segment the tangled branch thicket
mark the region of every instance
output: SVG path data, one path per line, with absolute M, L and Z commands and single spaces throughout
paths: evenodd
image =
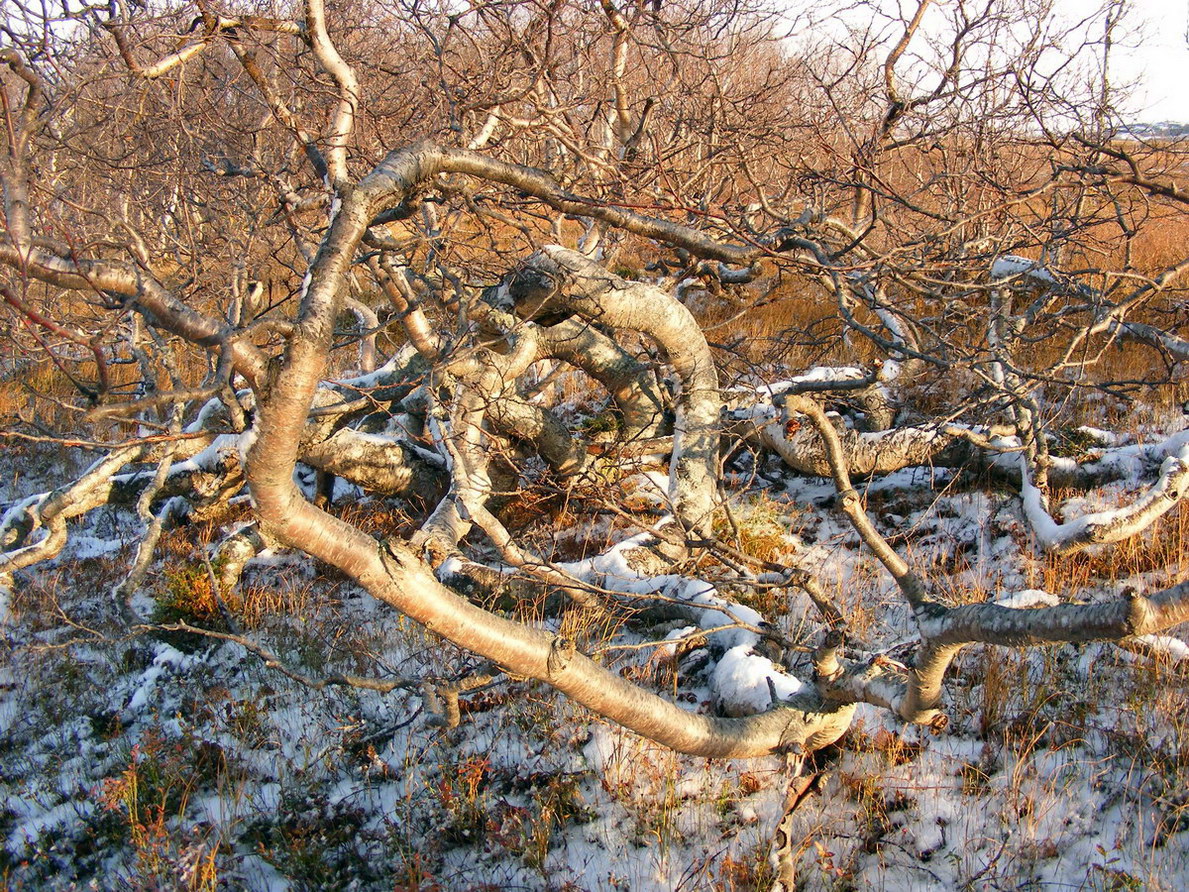
M 1127 131 L 1107 71 L 1118 6 L 1066 26 L 1042 3 L 1031 5 L 922 2 L 909 17 L 886 16 L 882 7 L 795 16 L 759 2 L 414 4 L 380 1 L 264 7 L 205 1 L 84 8 L 55 20 L 16 4 L 2 13 L 4 230 L 0 237 L 8 446 L 31 451 L 58 443 L 99 456 L 35 492 L 6 491 L 0 530 L 0 579 L 9 590 L 60 555 L 80 517 L 119 505 L 138 533 L 110 603 L 133 629 L 163 541 L 179 526 L 207 524 L 222 537 L 191 556 L 218 619 L 205 631 L 282 662 L 238 627 L 244 569 L 267 548 L 301 551 L 477 658 L 474 682 L 439 678 L 293 677 L 303 681 L 418 690 L 444 724 L 459 722 L 459 697 L 498 675 L 542 681 L 615 723 L 681 752 L 717 758 L 810 753 L 840 739 L 862 702 L 941 730 L 947 670 L 963 648 L 1107 641 L 1149 652 L 1176 652 L 1170 631 L 1189 618 L 1189 581 L 1171 577 L 1144 590 L 1067 590 L 980 601 L 959 575 L 915 562 L 911 531 L 895 531 L 870 512 L 861 485 L 919 466 L 955 486 L 1009 486 L 1019 497 L 1018 560 L 1030 567 L 1135 539 L 1179 505 L 1189 485 L 1189 432 L 1133 444 L 1108 431 L 1139 406 L 1167 409 L 1185 397 L 1186 144 Z M 837 507 L 902 595 L 872 626 L 775 532 L 776 547 L 761 549 L 744 507 L 756 492 L 797 474 L 832 479 Z M 700 651 L 700 663 L 669 690 L 652 687 L 634 657 Z M 1121 504 L 1091 513 L 1082 504 L 1123 481 Z M 913 631 L 891 654 L 889 629 Z

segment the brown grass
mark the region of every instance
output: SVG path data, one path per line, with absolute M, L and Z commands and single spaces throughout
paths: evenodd
M 1113 545 L 1077 553 L 1066 557 L 1045 556 L 1041 573 L 1042 587 L 1047 591 L 1055 593 L 1077 591 L 1120 580 L 1141 578 L 1151 574 L 1159 574 L 1171 586 L 1189 578 L 1189 512 L 1181 505 L 1159 519 L 1143 533 Z

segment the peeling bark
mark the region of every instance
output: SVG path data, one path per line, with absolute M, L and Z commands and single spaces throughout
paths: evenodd
M 708 532 L 717 499 L 719 428 L 723 403 L 719 391 L 716 369 L 702 330 L 693 315 L 672 296 L 652 286 L 630 282 L 606 271 L 580 253 L 553 246 L 536 253 L 511 276 L 507 286 L 517 312 L 528 318 L 561 310 L 577 313 L 586 320 L 642 333 L 654 340 L 665 353 L 680 380 L 676 410 L 670 499 L 686 528 L 698 534 Z
M 300 453 L 301 462 L 374 492 L 405 497 L 414 497 L 431 503 L 439 500 L 447 486 L 447 476 L 442 465 L 428 460 L 428 453 L 399 438 L 364 433 L 351 428 L 341 428 L 319 443 L 308 445 Z
M 1176 455 L 1170 455 L 1163 463 L 1159 479 L 1130 503 L 1119 508 L 1081 516 L 1062 523 L 1055 522 L 1048 512 L 1047 501 L 1039 489 L 1031 483 L 1026 466 L 1021 464 L 1021 490 L 1025 511 L 1040 545 L 1045 552 L 1063 556 L 1078 552 L 1092 546 L 1113 543 L 1128 539 L 1140 533 L 1179 504 L 1189 490 L 1189 445 L 1184 445 Z
M 746 438 L 781 455 L 791 468 L 834 477 L 842 511 L 896 581 L 915 616 L 922 643 L 910 667 L 877 656 L 851 661 L 830 647 L 817 654 L 815 684 L 754 714 L 728 719 L 691 713 L 582 654 L 573 640 L 484 611 L 436 578 L 433 566 L 457 552 L 472 527 L 482 530 L 508 563 L 580 597 L 581 585 L 516 543 L 485 505 L 492 490 L 487 462 L 498 432 L 530 444 L 561 476 L 574 475 L 585 466 L 585 450 L 550 411 L 524 398 L 517 384 L 531 363 L 548 356 L 573 364 L 606 386 L 622 415 L 626 440 L 663 435 L 668 398 L 653 368 L 614 343 L 599 327 L 636 332 L 654 341 L 676 376 L 670 492 L 685 546 L 713 541 L 712 520 L 718 501 L 722 396 L 712 355 L 698 322 L 672 294 L 610 273 L 582 254 L 555 246 L 540 249 L 499 286 L 520 319 L 492 307 L 468 306 L 470 284 L 442 269 L 458 324 L 449 337 L 432 331 L 403 273 L 386 253 L 373 266 L 428 368 L 421 396 L 441 460 L 404 438 L 362 431 L 368 411 L 385 416 L 380 380 L 326 387 L 336 319 L 344 308 L 344 286 L 366 238 L 380 244 L 379 225 L 408 217 L 444 174 L 474 177 L 521 191 L 562 213 L 580 216 L 595 236 L 613 226 L 702 257 L 743 265 L 765 253 L 760 244 L 725 245 L 697 230 L 573 195 L 544 172 L 425 142 L 390 154 L 359 183 L 350 182 L 347 158 L 359 86 L 327 35 L 321 3 L 311 0 L 305 27 L 316 61 L 335 83 L 338 105 L 326 136 L 325 187 L 331 197 L 329 227 L 309 270 L 294 323 L 270 322 L 286 340 L 281 357 L 271 361 L 253 344 L 255 335 L 195 311 L 140 264 L 82 259 L 73 250 L 31 238 L 21 184 L 5 191 L 13 243 L 0 246 L 0 261 L 33 278 L 133 308 L 156 326 L 202 347 L 249 382 L 257 400 L 251 433 L 219 445 L 245 447 L 244 473 L 260 526 L 236 533 L 221 546 L 220 588 L 234 585 L 246 563 L 265 543 L 280 542 L 335 566 L 372 594 L 436 633 L 518 675 L 541 680 L 625 727 L 679 751 L 710 757 L 739 757 L 820 748 L 846 731 L 858 702 L 874 703 L 914 722 L 937 722 L 944 675 L 956 652 L 973 642 L 1025 647 L 1064 641 L 1139 639 L 1189 619 L 1189 584 L 1119 601 L 1023 609 L 994 605 L 945 606 L 872 524 L 850 479 L 926 463 L 969 434 L 947 426 L 858 431 L 837 427 L 817 403 L 792 391 L 785 395 L 789 416 L 760 413 L 739 420 Z M 65 539 L 66 521 L 110 499 L 121 467 L 146 455 L 132 448 L 110 454 L 67 490 L 24 501 L 6 514 L 0 530 L 7 553 L 0 558 L 0 577 L 56 553 Z M 376 490 L 438 502 L 412 543 L 377 541 L 305 499 L 293 479 L 297 461 Z M 1055 551 L 1130 535 L 1185 495 L 1189 454 L 1183 450 L 1168 461 L 1157 484 L 1128 510 L 1051 533 Z M 925 362 L 916 339 L 874 289 L 867 297 L 892 339 L 875 336 L 842 307 L 847 321 L 904 362 Z M 162 494 L 174 476 L 196 489 L 212 474 L 212 499 L 225 499 L 241 481 L 237 458 L 154 475 Z M 1000 370 L 1034 469 L 1048 470 L 1044 442 L 1025 388 Z M 674 597 L 669 601 L 706 630 L 706 613 L 722 613 L 728 628 L 763 638 L 756 622 L 741 620 L 725 598 Z M 894 415 L 882 387 L 895 373 L 868 374 L 852 392 L 876 428 L 888 428 Z M 801 238 L 789 243 L 817 257 L 820 270 L 837 279 L 842 269 L 820 246 Z M 631 141 L 628 107 L 617 100 L 617 125 L 624 143 Z M 846 618 L 815 596 L 830 624 L 842 630 Z M 445 723 L 457 722 L 457 692 L 446 692 Z M 128 490 L 150 485 L 154 474 L 128 474 Z M 616 38 L 617 78 L 628 45 Z M 734 656 L 755 659 L 748 639 Z M 420 204 L 432 230 L 434 202 Z M 379 323 L 354 306 L 369 331 Z M 795 430 L 797 412 L 813 425 Z M 280 120 L 288 111 L 270 102 Z M 45 537 L 26 545 L 39 528 Z
M 855 476 L 864 477 L 890 473 L 905 468 L 934 464 L 938 457 L 961 439 L 956 433 L 937 427 L 910 427 L 871 432 L 864 432 L 836 425 L 849 473 Z M 822 476 L 831 476 L 830 464 L 818 433 L 811 427 L 798 427 L 790 432 L 790 423 L 777 419 L 774 412 L 737 421 L 734 429 L 747 441 L 776 454 L 792 469 L 801 473 Z

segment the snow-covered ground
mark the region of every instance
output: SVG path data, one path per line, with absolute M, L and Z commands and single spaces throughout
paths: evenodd
M 443 728 L 417 689 L 383 693 L 355 688 L 303 686 L 235 642 L 127 628 L 112 590 L 128 558 L 133 516 L 105 508 L 81 523 L 68 550 L 0 595 L 0 876 L 11 889 L 743 890 L 770 886 L 769 844 L 787 792 L 783 760 L 709 761 L 674 754 L 586 714 L 543 685 L 505 678 L 464 695 L 461 726 Z M 954 665 L 944 705 L 950 726 L 936 735 L 865 705 L 848 735 L 815 758 L 822 788 L 796 812 L 801 884 L 808 889 L 1181 889 L 1189 887 L 1189 687 L 1172 642 L 1157 659 L 1097 644 L 1024 651 L 970 647 Z M 1020 497 L 1014 489 L 978 487 L 949 471 L 919 468 L 888 475 L 866 486 L 867 509 L 876 523 L 950 601 L 993 601 L 1020 607 L 1162 587 L 1189 575 L 1183 522 L 1174 512 L 1116 563 L 1093 551 L 1058 561 L 1039 557 Z M 316 679 L 338 674 L 450 680 L 479 668 L 476 662 L 305 559 L 272 557 L 250 564 L 237 611 L 245 634 L 291 668 Z M 694 709 L 713 709 L 726 690 L 765 702 L 771 687 L 749 661 L 754 634 L 736 628 L 681 647 L 699 629 L 715 628 L 714 599 L 732 597 L 736 617 L 754 625 L 761 613 L 791 639 L 809 642 L 819 627 L 808 598 L 797 589 L 724 593 L 684 576 L 644 580 L 614 553 L 569 568 L 600 575 L 606 588 L 629 595 L 661 591 L 695 611 L 695 622 L 633 623 L 615 643 L 671 639 L 668 646 L 608 652 L 625 675 L 652 683 Z M 771 518 L 784 528 L 783 558 L 813 572 L 867 643 L 899 659 L 914 630 L 891 580 L 859 546 L 828 481 L 791 475 L 771 462 L 733 495 L 738 518 Z M 149 619 L 171 620 L 202 577 L 183 561 L 204 531 L 185 527 L 170 534 L 137 608 Z M 781 695 L 808 677 L 807 656 L 792 654 L 774 685 Z

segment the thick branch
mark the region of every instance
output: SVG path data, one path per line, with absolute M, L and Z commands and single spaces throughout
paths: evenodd
M 593 709 L 630 729 L 680 751 L 720 757 L 756 755 L 798 745 L 811 749 L 837 738 L 848 725 L 854 708 L 807 703 L 802 708 L 785 707 L 744 719 L 718 719 L 692 714 L 606 670 L 547 632 L 534 630 L 483 611 L 447 590 L 416 555 L 395 543 L 382 548 L 362 532 L 326 514 L 303 498 L 293 482 L 293 470 L 304 422 L 326 364 L 344 276 L 367 225 L 382 204 L 421 180 L 433 166 L 433 159 L 412 151 L 392 155 L 346 197 L 314 262 L 281 376 L 258 409 L 257 437 L 249 452 L 247 474 L 264 532 L 343 570 L 377 597 L 441 635 L 519 674 L 544 680 Z M 695 386 L 703 381 L 701 370 L 685 368 Z
M 1021 491 L 1025 511 L 1043 551 L 1060 555 L 1068 555 L 1094 545 L 1119 542 L 1137 535 L 1178 504 L 1189 489 L 1189 443 L 1164 460 L 1159 479 L 1131 503 L 1117 509 L 1088 514 L 1063 523 L 1056 523 L 1046 509 L 1042 492 L 1030 482 L 1026 466 L 1021 462 Z
M 675 511 L 689 530 L 702 533 L 709 530 L 717 495 L 719 434 L 722 406 L 715 366 L 702 330 L 693 315 L 672 296 L 652 286 L 628 281 L 612 274 L 578 252 L 552 245 L 535 254 L 512 276 L 507 286 L 517 311 L 529 317 L 562 309 L 575 312 L 590 321 L 643 333 L 654 340 L 666 354 L 680 380 L 670 484 Z
M 151 322 L 185 340 L 215 352 L 230 350 L 234 368 L 256 389 L 267 381 L 267 358 L 246 339 L 235 337 L 227 324 L 196 311 L 142 270 L 118 262 L 67 258 L 31 245 L 25 252 L 13 245 L 0 242 L 0 262 L 26 272 L 34 278 L 66 289 L 111 295 L 140 312 Z

